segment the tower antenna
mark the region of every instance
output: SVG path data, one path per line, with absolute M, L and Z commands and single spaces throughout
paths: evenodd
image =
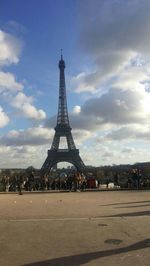
M 63 49 L 61 47 L 61 61 L 63 58 Z

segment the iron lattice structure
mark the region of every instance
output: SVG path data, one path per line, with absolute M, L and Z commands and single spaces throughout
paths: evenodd
M 48 155 L 41 169 L 43 174 L 48 173 L 50 172 L 51 168 L 58 164 L 56 163 L 63 162 L 68 162 L 74 165 L 79 172 L 85 172 L 85 166 L 79 154 L 79 150 L 77 149 L 76 148 L 72 135 L 71 131 L 72 129 L 70 126 L 68 113 L 67 104 L 66 92 L 65 79 L 65 60 L 64 62 L 63 57 L 61 54 L 61 59 L 59 62 L 60 77 L 59 80 L 59 98 L 58 107 L 57 124 L 55 128 L 55 133 L 52 144 L 50 150 L 48 150 Z M 66 137 L 67 145 L 68 149 L 59 149 L 60 139 L 62 137 Z

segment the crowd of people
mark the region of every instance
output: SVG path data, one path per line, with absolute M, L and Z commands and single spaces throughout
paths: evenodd
M 5 176 L 1 177 L 0 182 L 1 187 L 1 191 L 8 191 L 6 192 L 19 191 L 21 195 L 21 190 L 28 191 L 35 191 L 54 190 L 68 190 L 72 191 L 83 190 L 87 187 L 87 181 L 84 174 L 80 174 L 79 172 L 73 172 L 68 175 L 64 176 L 59 176 L 55 178 L 51 178 L 51 176 L 49 175 L 38 176 L 33 173 L 33 172 L 28 175 L 29 176 L 25 176 L 19 175 L 17 174 L 11 177 Z
M 114 176 L 110 178 L 106 177 L 103 183 L 100 182 L 93 177 L 89 177 L 76 171 L 73 171 L 67 174 L 63 173 L 63 174 L 58 173 L 55 177 L 50 175 L 40 175 L 40 173 L 37 174 L 36 172 L 32 171 L 29 173 L 16 173 L 10 176 L 6 175 L 0 176 L 0 192 L 19 192 L 19 194 L 22 194 L 22 191 L 39 191 L 58 190 L 81 191 L 87 189 L 100 188 L 102 184 L 106 184 L 106 188 L 110 188 L 108 184 L 112 184 L 118 188 L 139 189 L 146 188 L 150 187 L 150 179 L 148 178 L 144 179 L 142 175 L 139 171 L 133 169 L 130 173 L 126 179 L 125 183 L 121 183 L 119 174 L 114 174 Z

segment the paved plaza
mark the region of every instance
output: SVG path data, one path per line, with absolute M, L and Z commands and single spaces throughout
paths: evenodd
M 99 265 L 108 266 L 118 265 L 125 266 L 150 266 L 150 191 L 101 191 L 97 192 L 39 193 L 27 193 L 22 195 L 12 194 L 0 194 L 0 266 L 77 266 L 82 265 L 101 266 Z

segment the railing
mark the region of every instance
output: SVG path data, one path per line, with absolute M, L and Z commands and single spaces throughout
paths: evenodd
M 57 150 L 49 150 L 49 152 L 71 152 L 69 151 L 74 152 L 78 152 L 78 149 L 73 150 L 75 149 L 70 150 L 72 149 L 59 149 Z

